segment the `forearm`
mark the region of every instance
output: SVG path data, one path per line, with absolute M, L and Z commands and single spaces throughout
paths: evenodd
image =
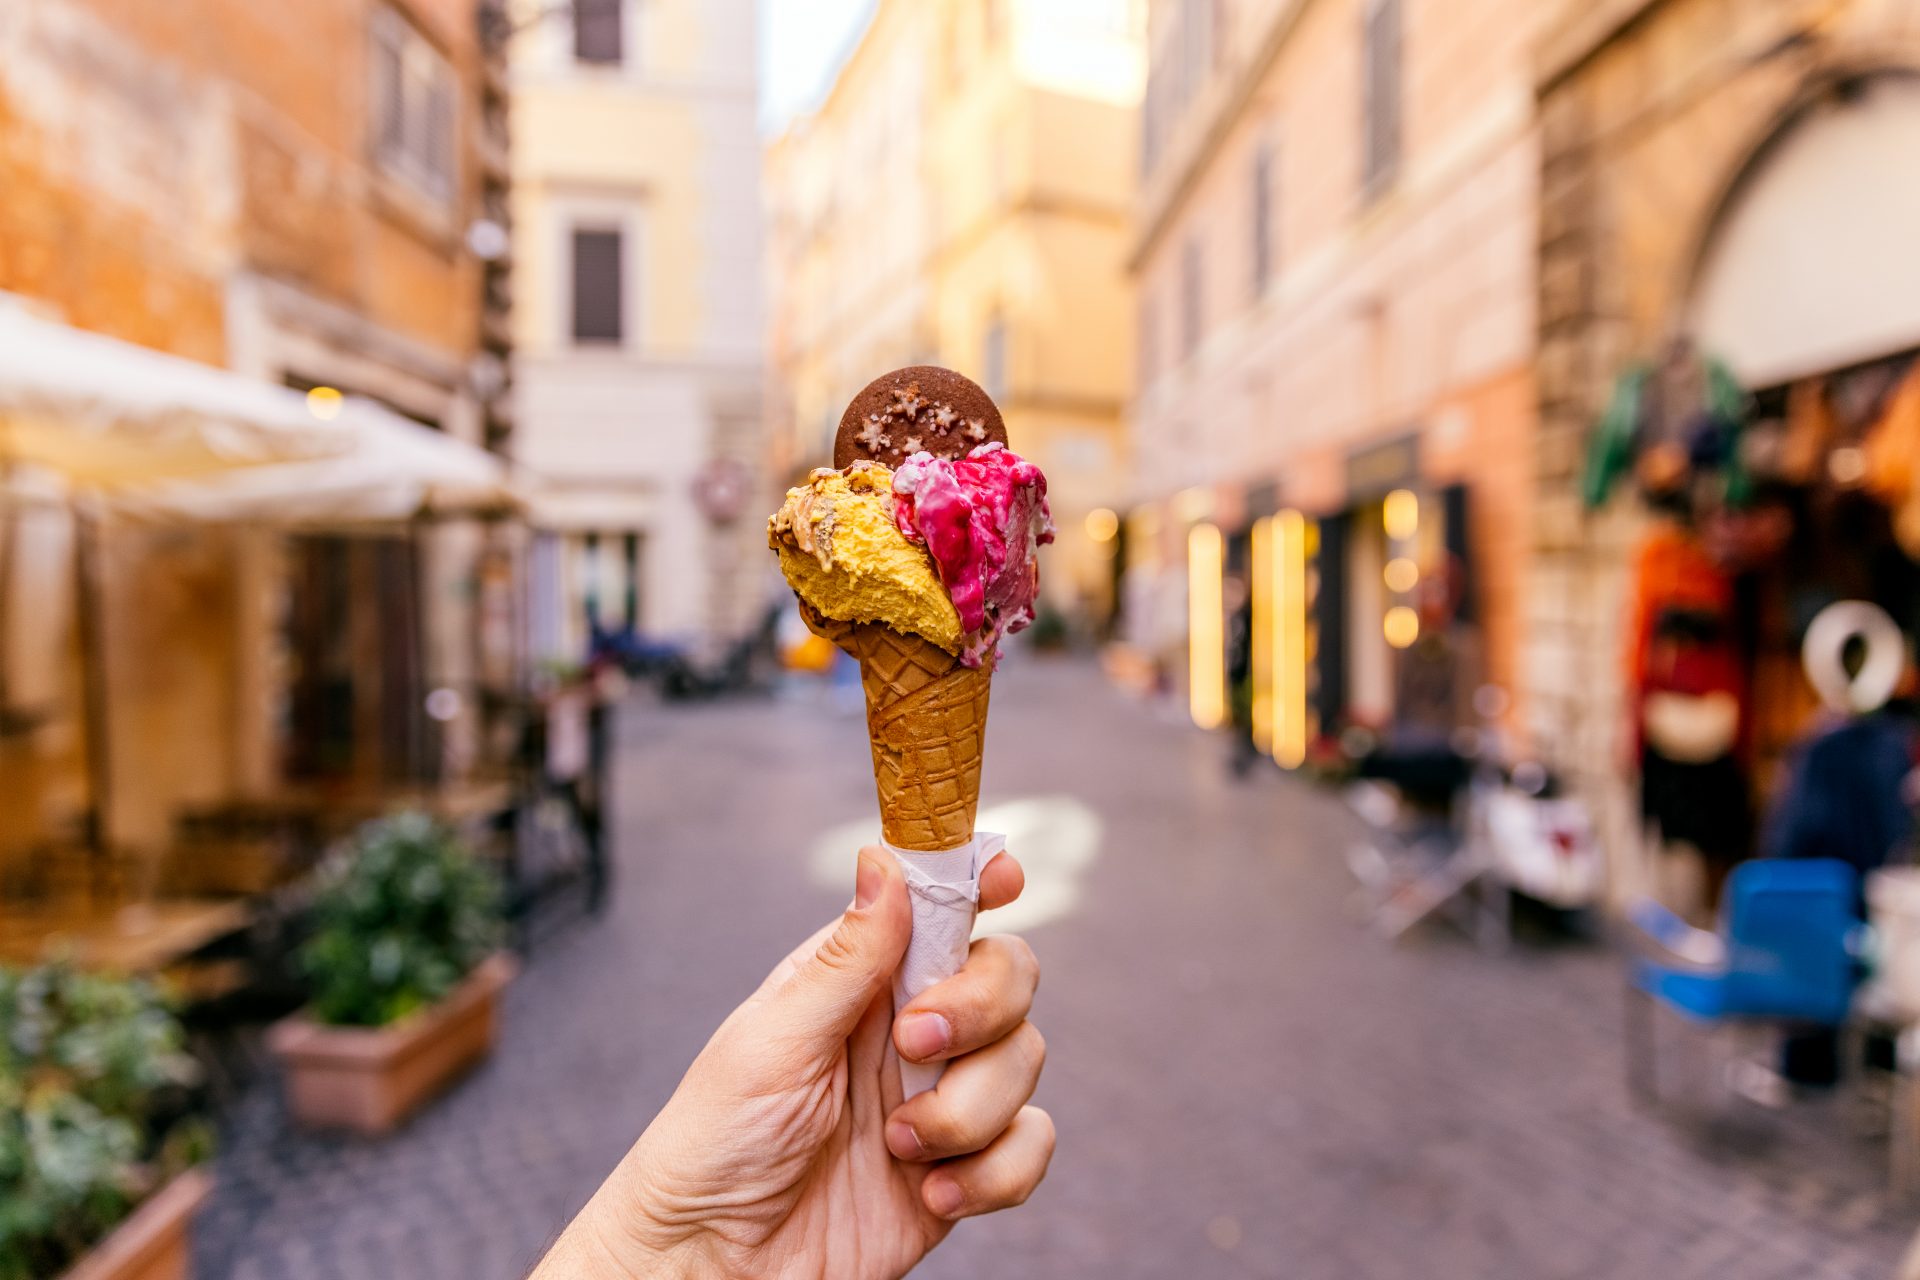
M 646 1242 L 622 1206 L 631 1199 L 624 1184 L 631 1174 L 625 1162 L 576 1216 L 530 1275 L 530 1280 L 691 1280 L 703 1273 L 683 1249 L 656 1248 Z

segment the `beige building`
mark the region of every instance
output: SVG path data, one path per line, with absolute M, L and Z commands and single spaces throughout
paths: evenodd
M 1131 411 L 1134 452 L 1127 543 L 1131 635 L 1171 673 L 1191 662 L 1197 717 L 1219 720 L 1221 575 L 1253 577 L 1259 736 L 1285 760 L 1298 761 L 1312 738 L 1348 722 L 1377 723 L 1394 715 L 1394 649 L 1415 639 L 1420 582 L 1445 569 L 1461 610 L 1479 629 L 1491 678 L 1518 687 L 1534 414 L 1532 373 L 1538 160 L 1530 59 L 1542 8 L 1529 0 L 1158 0 L 1151 6 L 1151 72 L 1142 132 L 1143 189 L 1131 255 L 1139 310 L 1139 374 Z
M 1140 6 L 1132 0 L 882 0 L 821 105 L 773 144 L 766 157 L 772 276 L 775 454 L 789 476 L 826 461 L 841 411 L 872 377 L 915 362 L 947 365 L 981 382 L 1002 406 L 1015 450 L 1034 458 L 1048 474 L 1060 539 L 1043 584 L 1055 608 L 1101 614 L 1110 598 L 1110 548 L 1087 535 L 1088 514 L 1119 502 L 1127 477 L 1121 412 L 1131 365 L 1131 309 L 1124 268 L 1135 171 L 1134 140 L 1143 69 Z
M 536 488 L 532 644 L 540 658 L 576 662 L 587 655 L 589 621 L 714 656 L 749 625 L 763 602 L 762 291 L 753 3 L 744 0 L 580 0 L 572 6 L 531 5 L 513 51 L 514 206 L 517 456 Z

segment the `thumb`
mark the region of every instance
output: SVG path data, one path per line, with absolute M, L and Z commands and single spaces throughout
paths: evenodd
M 812 1045 L 830 1044 L 846 1039 L 876 996 L 888 986 L 903 957 L 911 932 L 911 910 L 905 880 L 894 858 L 883 848 L 870 846 L 860 851 L 854 903 L 812 955 L 800 959 L 794 978 L 775 1001 L 786 1030 Z

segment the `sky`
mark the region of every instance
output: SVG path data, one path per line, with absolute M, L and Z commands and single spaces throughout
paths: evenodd
M 769 135 L 779 132 L 792 118 L 814 106 L 872 12 L 876 0 L 759 0 L 761 112 L 762 130 Z

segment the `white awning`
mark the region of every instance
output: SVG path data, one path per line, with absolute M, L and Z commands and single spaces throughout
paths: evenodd
M 198 476 L 243 467 L 328 456 L 348 448 L 352 441 L 344 424 L 316 419 L 301 392 L 39 318 L 18 299 L 0 293 L 0 460 L 35 464 L 53 470 L 74 484 L 104 490 L 163 477 Z
M 262 524 L 293 527 L 338 528 L 405 521 L 421 516 L 498 513 L 515 509 L 521 504 L 505 464 L 497 456 L 364 400 L 348 398 L 336 423 L 345 428 L 351 442 L 345 453 L 315 460 L 253 467 L 203 479 L 121 488 L 111 496 L 115 511 L 135 518 Z

